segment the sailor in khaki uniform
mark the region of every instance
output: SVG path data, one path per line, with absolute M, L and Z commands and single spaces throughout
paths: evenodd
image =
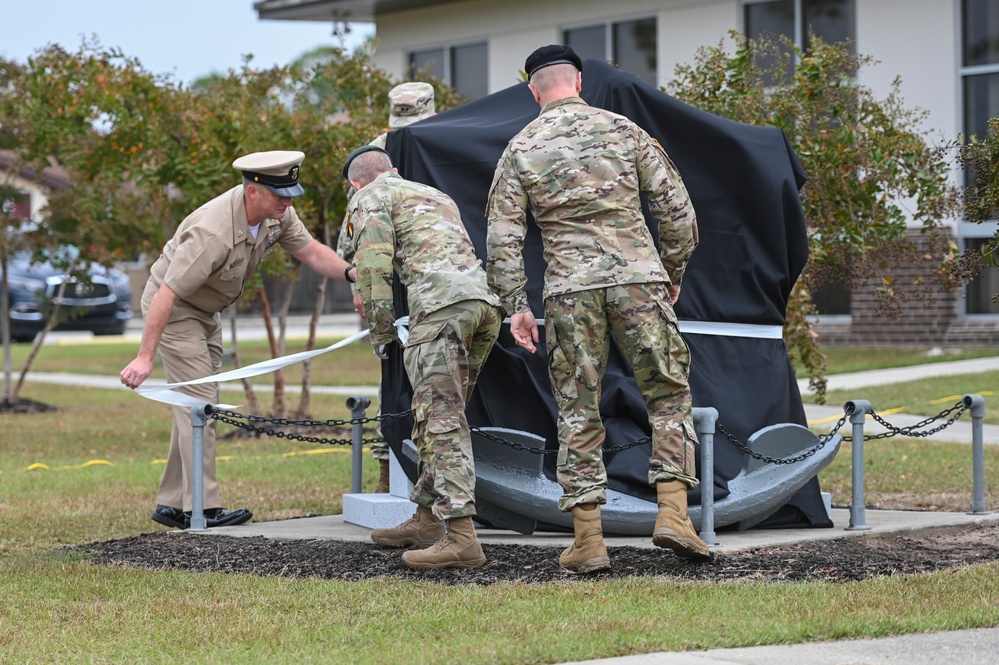
M 243 182 L 200 207 L 183 221 L 152 267 L 142 298 L 144 327 L 138 356 L 120 373 L 122 384 L 134 389 L 150 376 L 156 351 L 160 353 L 168 383 L 180 383 L 218 373 L 223 355 L 220 312 L 236 301 L 257 265 L 278 245 L 317 272 L 329 278 L 353 280 L 353 268 L 330 248 L 313 238 L 292 207 L 292 199 L 305 193 L 299 181 L 304 153 L 296 151 L 269 151 L 245 155 L 232 164 L 243 175 Z M 170 449 L 158 491 L 153 521 L 181 529 L 188 527 L 192 501 L 192 429 L 188 407 L 174 407 Z M 253 517 L 249 509 L 223 510 L 216 480 L 214 420 L 204 431 L 204 504 L 208 527 L 241 524 Z M 214 383 L 184 387 L 183 392 L 210 403 L 218 403 L 218 386 Z

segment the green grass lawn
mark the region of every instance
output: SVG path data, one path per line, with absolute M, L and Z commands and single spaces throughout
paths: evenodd
M 965 394 L 977 394 L 983 397 L 985 404 L 984 423 L 999 424 L 999 371 L 972 374 L 935 377 L 904 383 L 827 391 L 825 401 L 827 405 L 841 406 L 850 400 L 864 399 L 870 402 L 874 410 L 890 422 L 892 413 L 905 413 L 917 415 L 934 416 L 958 403 Z M 806 394 L 801 397 L 805 403 L 816 403 L 815 395 Z M 971 419 L 966 413 L 964 419 Z
M 0 662 L 385 663 L 549 663 L 652 652 L 867 637 L 999 625 L 999 564 L 986 564 L 916 576 L 873 579 L 854 583 L 680 583 L 652 579 L 474 587 L 378 580 L 353 582 L 142 570 L 98 566 L 58 549 L 63 545 L 122 538 L 163 529 L 149 519 L 169 437 L 169 408 L 127 391 L 26 384 L 24 397 L 58 406 L 55 413 L 0 415 L 0 622 Z M 340 512 L 342 495 L 350 486 L 350 448 L 274 439 L 232 439 L 220 426 L 218 475 L 227 507 L 249 506 L 260 521 Z M 890 439 L 866 446 L 866 496 L 873 507 L 966 508 L 970 498 L 970 451 L 966 445 Z M 37 370 L 116 374 L 135 353 L 134 344 L 94 344 L 72 348 L 44 347 Z M 376 384 L 379 365 L 365 344 L 353 352 L 335 351 L 316 360 L 314 371 L 323 383 Z M 851 462 L 847 445 L 819 478 L 837 506 L 849 503 Z M 347 418 L 343 397 L 313 395 L 312 418 Z M 988 480 L 999 475 L 999 459 L 990 445 L 986 459 Z M 375 466 L 365 454 L 364 485 L 369 492 L 376 483 Z M 986 503 L 993 508 L 998 497 L 991 488 Z
M 829 375 L 942 362 L 995 356 L 999 354 L 999 350 L 992 347 L 973 347 L 964 349 L 943 351 L 939 354 L 929 355 L 925 349 L 866 348 L 862 347 L 822 347 L 822 352 L 826 357 L 826 374 Z M 796 364 L 795 370 L 801 378 L 805 376 L 803 368 Z

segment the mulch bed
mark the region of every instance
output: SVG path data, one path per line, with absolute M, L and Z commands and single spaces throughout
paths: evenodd
M 869 535 L 712 555 L 711 560 L 695 561 L 680 558 L 665 550 L 624 547 L 609 547 L 613 570 L 585 576 L 570 575 L 558 566 L 558 548 L 518 545 L 483 545 L 488 562 L 480 568 L 433 571 L 410 571 L 400 560 L 401 551 L 367 543 L 320 540 L 299 541 L 161 532 L 110 541 L 71 546 L 65 549 L 86 552 L 95 564 L 153 569 L 252 574 L 261 576 L 308 577 L 351 581 L 379 578 L 427 581 L 448 585 L 471 584 L 571 582 L 583 580 L 647 577 L 702 581 L 764 580 L 774 582 L 826 581 L 849 582 L 881 576 L 908 575 L 999 560 L 999 522 L 984 525 L 940 528 L 899 535 Z

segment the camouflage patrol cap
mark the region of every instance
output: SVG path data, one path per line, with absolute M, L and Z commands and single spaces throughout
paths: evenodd
M 280 197 L 299 197 L 305 193 L 299 181 L 300 168 L 305 156 L 303 152 L 278 150 L 252 153 L 241 157 L 235 160 L 232 165 L 236 169 L 241 171 L 243 177 L 252 182 L 264 185 Z
M 537 49 L 529 55 L 525 62 L 525 70 L 529 78 L 539 70 L 552 65 L 561 64 L 572 64 L 578 71 L 582 70 L 581 58 L 575 53 L 571 47 L 564 45 L 548 45 Z
M 433 86 L 424 82 L 411 82 L 401 84 L 393 88 L 388 94 L 391 107 L 389 122 L 389 127 L 394 129 L 404 127 L 433 115 L 435 111 Z

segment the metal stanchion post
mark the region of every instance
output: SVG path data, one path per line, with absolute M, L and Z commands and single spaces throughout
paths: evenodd
M 701 494 L 701 527 L 699 535 L 708 546 L 716 545 L 714 526 L 714 498 L 713 493 L 714 483 L 713 440 L 719 412 L 713 407 L 693 408 L 693 418 L 698 435 L 701 448 L 701 476 L 700 480 Z
M 213 405 L 206 403 L 201 403 L 191 407 L 191 418 L 193 431 L 192 448 L 193 463 L 192 474 L 192 514 L 190 520 L 189 530 L 194 531 L 206 530 L 207 523 L 204 514 L 204 430 Z
M 972 514 L 986 513 L 985 492 L 984 447 L 983 421 L 984 417 L 984 398 L 980 395 L 965 394 L 963 398 L 964 405 L 969 409 L 972 420 L 973 485 L 973 497 L 970 510 Z
M 356 396 L 346 399 L 346 406 L 351 412 L 351 417 L 354 422 L 352 426 L 352 493 L 356 494 L 361 493 L 362 489 L 363 433 L 363 424 L 359 420 L 365 418 L 365 411 L 370 405 L 370 397 Z
M 863 400 L 851 400 L 844 405 L 844 412 L 849 415 L 852 426 L 852 497 L 850 509 L 850 523 L 846 530 L 870 530 L 871 527 L 866 524 L 866 511 L 864 503 L 864 426 L 866 414 L 873 411 L 870 402 Z

